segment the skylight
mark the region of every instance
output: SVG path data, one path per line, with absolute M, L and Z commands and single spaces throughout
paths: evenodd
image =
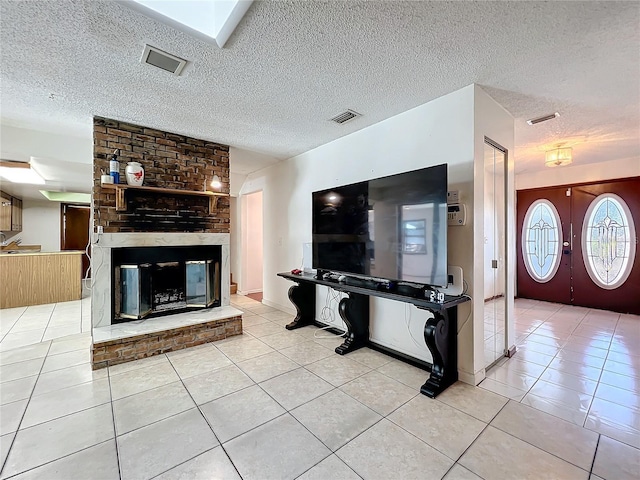
M 194 35 L 207 41 L 213 40 L 221 49 L 237 26 L 251 5 L 253 0 L 133 0 L 127 4 L 146 15 Z

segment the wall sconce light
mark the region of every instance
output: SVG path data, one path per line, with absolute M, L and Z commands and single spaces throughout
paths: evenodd
M 216 189 L 220 189 L 222 187 L 222 183 L 219 176 L 216 174 L 214 174 L 213 178 L 210 184 L 211 187 Z
M 558 147 L 545 153 L 545 165 L 548 167 L 555 167 L 568 165 L 572 163 L 572 147 Z

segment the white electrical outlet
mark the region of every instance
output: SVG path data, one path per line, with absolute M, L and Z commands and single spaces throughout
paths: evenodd
M 457 191 L 448 191 L 447 194 L 447 203 L 450 204 L 455 204 L 459 203 L 459 191 L 455 190 Z
M 463 291 L 463 271 L 461 267 L 448 265 L 447 269 L 448 271 L 448 284 L 447 288 L 440 288 L 439 291 L 444 293 L 447 295 L 455 295 L 453 296 L 461 295 Z

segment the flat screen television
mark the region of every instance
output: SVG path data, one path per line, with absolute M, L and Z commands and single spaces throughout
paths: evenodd
M 334 188 L 313 192 L 313 206 L 312 265 L 315 269 L 354 275 L 443 287 L 447 285 L 447 165 L 443 164 Z

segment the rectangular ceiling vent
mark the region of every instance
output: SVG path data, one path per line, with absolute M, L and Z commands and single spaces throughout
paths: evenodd
M 330 119 L 332 121 L 339 124 L 343 124 L 357 117 L 361 116 L 361 114 L 351 110 L 346 110 L 346 111 L 337 115 Z
M 186 60 L 170 54 L 154 47 L 146 44 L 140 62 L 151 65 L 171 73 L 176 76 L 180 75 L 180 74 L 187 62 Z
M 553 119 L 559 116 L 559 115 L 560 114 L 557 112 L 550 114 L 539 117 L 533 119 L 529 119 L 526 123 L 530 125 L 534 125 L 540 123 Z

